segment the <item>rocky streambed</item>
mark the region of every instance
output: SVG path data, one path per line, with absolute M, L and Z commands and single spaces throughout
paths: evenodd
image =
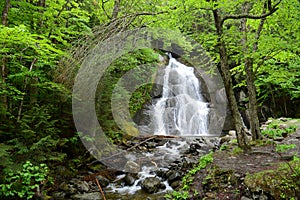
M 140 142 L 145 139 L 137 139 L 126 144 L 121 148 L 126 148 L 141 152 L 147 157 L 153 157 L 152 165 L 148 166 L 140 166 L 138 162 L 131 161 L 126 163 L 126 167 L 130 168 L 131 173 L 106 168 L 98 162 L 93 163 L 94 166 L 90 166 L 86 173 L 63 182 L 58 186 L 56 191 L 50 195 L 55 199 L 74 199 L 91 200 L 104 199 L 95 180 L 97 180 L 100 185 L 106 199 L 118 199 L 122 200 L 129 199 L 164 199 L 165 194 L 177 188 L 181 185 L 181 179 L 185 174 L 194 164 L 198 162 L 199 157 L 208 153 L 212 149 L 216 149 L 219 145 L 220 139 L 207 137 L 191 138 L 167 138 L 155 137 L 144 143 Z M 159 163 L 155 162 L 159 155 L 163 156 Z

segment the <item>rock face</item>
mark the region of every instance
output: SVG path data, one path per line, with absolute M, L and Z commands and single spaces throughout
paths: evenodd
M 162 189 L 165 189 L 165 185 L 163 184 L 159 178 L 155 177 L 147 177 L 142 183 L 142 189 L 148 193 L 155 193 Z

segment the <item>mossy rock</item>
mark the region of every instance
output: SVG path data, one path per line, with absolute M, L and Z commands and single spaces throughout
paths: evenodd
M 127 135 L 134 136 L 138 136 L 139 134 L 139 130 L 135 127 L 132 125 L 128 123 L 124 125 L 124 128 Z
M 300 174 L 299 170 L 300 166 L 300 162 L 290 162 L 289 164 L 285 163 L 276 170 L 267 170 L 252 174 L 247 174 L 244 181 L 245 185 L 253 192 L 257 192 L 262 191 L 270 195 L 276 199 L 281 199 L 300 198 L 300 180 L 299 182 Z

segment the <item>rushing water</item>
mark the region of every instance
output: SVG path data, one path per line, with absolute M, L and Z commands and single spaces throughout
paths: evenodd
M 152 109 L 154 129 L 154 134 L 159 135 L 193 136 L 208 136 L 208 121 L 209 109 L 208 104 L 204 99 L 201 93 L 200 83 L 194 72 L 194 68 L 186 66 L 170 56 L 170 60 L 164 71 L 162 97 L 157 100 Z M 163 146 L 158 146 L 150 152 L 144 152 L 143 155 L 146 158 L 155 158 L 161 161 L 155 164 L 155 166 L 143 166 L 137 175 L 138 177 L 132 186 L 127 186 L 115 184 L 110 184 L 109 188 L 111 193 L 115 193 L 131 195 L 138 195 L 141 190 L 141 182 L 148 177 L 157 177 L 155 172 L 159 170 L 168 170 L 169 165 L 183 155 L 182 152 L 186 151 L 189 147 L 188 143 L 184 138 L 167 141 Z M 163 180 L 160 178 L 164 185 L 166 186 L 164 190 L 158 193 L 162 194 L 172 190 L 167 180 Z
M 170 56 L 169 64 L 166 66 L 165 70 L 163 86 L 163 93 L 161 97 L 154 106 L 153 112 L 155 131 L 155 135 L 167 135 L 190 136 L 203 136 L 208 135 L 208 116 L 209 112 L 208 103 L 206 102 L 201 94 L 200 83 L 194 73 L 194 68 L 186 66 Z

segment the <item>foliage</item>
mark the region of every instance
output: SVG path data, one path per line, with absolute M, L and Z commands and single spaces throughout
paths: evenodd
M 287 127 L 281 128 L 280 127 L 280 121 L 275 120 L 271 122 L 273 123 L 268 124 L 266 129 L 264 130 L 262 130 L 262 134 L 267 136 L 268 137 L 272 138 L 281 137 L 284 135 L 282 134 L 288 134 L 292 133 L 296 131 L 297 127 L 296 125 L 291 125 Z
M 170 198 L 178 200 L 187 199 L 189 198 L 189 191 L 191 183 L 192 185 L 194 175 L 200 171 L 201 169 L 205 169 L 208 164 L 212 163 L 213 159 L 213 152 L 212 152 L 200 157 L 199 162 L 193 169 L 189 170 L 189 171 L 182 179 L 182 187 L 179 191 L 175 191 L 172 193 L 165 196 L 168 198 Z
M 50 169 L 69 160 L 79 162 L 77 158 L 84 150 L 74 126 L 71 111 L 71 90 L 73 79 L 78 69 L 78 64 L 86 53 L 86 49 L 92 48 L 98 42 L 94 37 L 97 33 L 102 35 L 102 41 L 122 30 L 138 28 L 143 26 L 175 30 L 191 37 L 201 44 L 210 55 L 215 63 L 219 66 L 220 60 L 216 46 L 217 40 L 211 9 L 219 9 L 224 14 L 240 14 L 242 6 L 248 1 L 243 0 L 235 1 L 200 1 L 190 0 L 182 1 L 172 0 L 164 1 L 151 0 L 133 1 L 57 0 L 30 0 L 1 1 L 2 24 L 0 28 L 0 63 L 1 67 L 0 84 L 0 151 L 1 163 L 0 184 L 5 190 L 3 195 L 19 195 L 30 197 L 40 179 L 47 179 L 48 169 L 39 163 L 46 163 Z M 248 20 L 247 44 L 241 44 L 240 20 L 227 20 L 224 25 L 224 39 L 228 52 L 230 65 L 236 91 L 245 90 L 244 58 L 253 58 L 253 69 L 255 73 L 255 81 L 260 108 L 266 107 L 271 112 L 263 114 L 270 116 L 283 115 L 293 117 L 300 115 L 299 108 L 300 91 L 299 84 L 300 62 L 298 41 L 300 40 L 300 5 L 297 0 L 281 1 L 278 10 L 271 16 L 267 17 L 258 42 L 257 52 L 251 52 L 251 46 L 256 40 L 256 31 L 259 25 L 257 20 Z M 129 109 L 131 117 L 150 100 L 151 84 L 140 85 L 133 93 L 129 93 L 126 87 L 126 82 L 119 81 L 122 76 L 134 69 L 136 73 L 132 83 L 142 78 L 145 66 L 158 64 L 158 53 L 150 49 L 145 49 L 124 55 L 110 66 L 98 86 L 97 101 L 98 119 L 106 134 L 112 140 L 122 140 L 125 131 L 120 130 L 113 119 L 110 103 L 112 93 L 118 83 L 117 99 L 129 98 Z M 278 129 L 279 125 L 272 124 L 262 133 L 273 138 L 295 131 L 296 127 L 292 126 L 284 129 Z M 250 13 L 254 15 L 262 13 L 265 1 L 251 2 Z M 194 174 L 203 167 L 200 163 L 184 180 L 186 189 Z M 185 189 L 175 194 L 176 199 L 186 199 L 189 195 Z M 32 181 L 23 187 L 17 188 L 17 182 L 23 178 Z M 70 47 L 79 45 L 85 50 L 79 52 L 69 51 Z M 6 2 L 10 2 L 7 12 L 7 23 L 4 23 Z M 128 124 L 128 131 L 135 131 L 133 124 Z M 201 161 L 205 165 L 210 162 L 209 157 Z M 279 151 L 290 147 L 278 146 Z M 11 170 L 21 169 L 21 172 L 7 172 Z M 250 49 L 244 51 L 244 45 Z M 11 187 L 15 189 L 11 191 L 6 188 Z M 170 34 L 169 37 L 177 37 Z M 71 163 L 73 169 L 75 163 Z M 29 162 L 24 166 L 25 161 Z
M 132 118 L 138 110 L 142 108 L 145 103 L 150 100 L 150 92 L 152 88 L 152 84 L 143 84 L 141 85 L 138 83 L 143 82 L 141 83 L 147 82 L 151 83 L 151 77 L 144 75 L 148 73 L 149 69 L 155 69 L 150 65 L 157 65 L 158 61 L 158 53 L 150 49 L 143 49 L 141 50 L 132 52 L 123 56 L 115 61 L 110 65 L 100 81 L 101 84 L 99 84 L 96 92 L 97 96 L 97 101 L 96 105 L 98 113 L 97 112 L 98 116 L 101 126 L 108 137 L 114 140 L 121 140 L 125 133 L 119 129 L 114 120 L 112 114 L 110 102 L 112 97 L 113 92 L 115 95 L 116 101 L 123 101 L 127 98 L 129 101 L 128 109 Z M 130 93 L 130 86 L 137 86 L 136 90 L 132 93 Z M 129 74 L 130 78 L 130 82 L 126 78 L 122 79 L 122 78 Z M 123 110 L 125 108 L 119 108 L 115 106 L 114 108 L 119 110 Z M 146 76 L 149 80 L 144 80 Z
M 259 188 L 265 192 L 267 192 L 272 195 L 276 199 L 291 199 L 296 198 L 300 187 L 299 177 L 300 179 L 300 167 L 298 157 L 295 157 L 293 161 L 290 161 L 286 163 L 282 163 L 276 170 L 269 170 L 263 171 L 253 174 L 248 174 L 245 178 L 245 182 L 248 187 L 250 186 L 250 189 L 254 191 Z
M 292 149 L 296 147 L 296 145 L 294 144 L 286 145 L 288 144 L 280 144 L 276 145 L 276 151 L 279 152 L 284 152 L 290 149 Z
M 47 181 L 49 181 L 52 179 L 49 179 L 48 174 L 49 170 L 46 164 L 34 165 L 29 161 L 25 161 L 27 162 L 22 166 L 22 170 L 20 171 L 12 172 L 14 171 L 7 172 L 7 176 L 5 179 L 5 183 L 1 184 L 0 185 L 1 190 L 0 191 L 0 196 L 4 197 L 8 197 L 9 196 L 22 198 L 31 199 L 35 194 L 37 189 Z

